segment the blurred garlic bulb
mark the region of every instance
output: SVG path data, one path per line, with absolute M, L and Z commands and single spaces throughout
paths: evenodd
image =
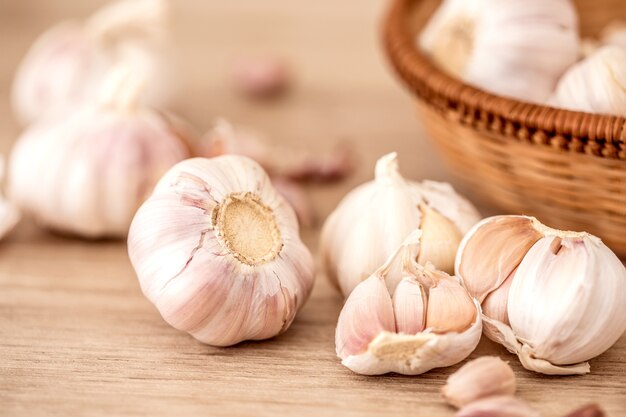
M 28 128 L 15 144 L 10 162 L 9 193 L 15 203 L 43 224 L 57 230 L 92 238 L 125 236 L 135 211 L 150 193 L 160 177 L 173 165 L 189 156 L 186 133 L 181 123 L 165 115 L 142 107 L 137 102 L 142 82 L 124 66 L 113 71 L 97 102 L 83 105 L 68 117 L 40 122 Z
M 374 180 L 361 185 L 350 192 L 327 219 L 322 230 L 320 247 L 327 274 L 333 283 L 338 286 L 344 295 L 348 295 L 357 284 L 372 274 L 397 248 L 414 229 L 421 229 L 417 262 L 424 263 L 430 260 L 438 269 L 452 273 L 457 248 L 464 233 L 481 218 L 470 202 L 458 195 L 448 184 L 426 181 L 419 183 L 406 180 L 399 173 L 397 154 L 391 153 L 380 158 L 376 165 Z M 392 292 L 401 278 L 395 269 L 385 281 Z
M 16 206 L 11 202 L 5 199 L 0 189 L 0 239 L 1 239 L 10 232 L 19 221 L 21 217 L 20 213 Z M 0 184 L 1 186 L 4 175 L 4 159 L 2 155 L 0 155 Z
M 570 0 L 471 0 L 444 0 L 419 36 L 419 45 L 443 70 L 468 83 L 490 92 L 522 100 L 541 103 L 549 97 L 562 73 L 577 60 L 579 52 L 578 25 L 576 12 Z
M 276 191 L 264 171 L 257 163 L 246 157 L 228 155 L 209 159 L 195 158 L 178 163 L 162 178 L 151 197 L 140 208 L 131 225 L 128 241 L 129 255 L 145 295 L 157 308 L 165 320 L 174 327 L 187 332 L 202 342 L 217 346 L 229 346 L 244 340 L 258 340 L 270 338 L 285 331 L 309 296 L 314 280 L 313 258 L 298 236 L 298 224 L 293 210 Z
M 580 374 L 590 372 L 587 361 L 601 354 L 612 346 L 626 330 L 626 269 L 617 256 L 596 237 L 589 234 L 551 229 L 532 217 L 520 216 L 496 216 L 485 219 L 473 227 L 463 239 L 456 260 L 456 273 L 472 296 L 482 303 L 485 335 L 517 354 L 524 368 L 546 374 Z
M 608 45 L 612 45 L 619 46 L 626 49 L 626 20 L 617 20 L 610 23 L 602 30 L 600 39 L 603 44 Z
M 376 375 L 392 372 L 410 375 L 422 374 L 433 368 L 451 366 L 466 358 L 475 348 L 479 341 L 482 329 L 479 306 L 455 278 L 434 269 L 431 263 L 423 266 L 415 262 L 422 231 L 418 230 L 411 234 L 398 250 L 379 268 L 369 278 L 358 284 L 348 297 L 340 314 L 336 330 L 336 351 L 344 366 L 359 374 Z M 401 268 L 402 279 L 394 291 L 390 291 L 386 282 L 394 265 Z
M 570 110 L 626 117 L 626 47 L 610 45 L 602 47 L 570 68 L 563 76 L 557 85 L 555 93 L 549 101 L 549 105 Z
M 12 93 L 12 102 L 15 113 L 24 125 L 43 117 L 53 117 L 70 110 L 76 105 L 90 98 L 97 93 L 113 67 L 123 64 L 140 73 L 147 83 L 142 99 L 146 103 L 162 106 L 170 93 L 167 88 L 171 83 L 167 76 L 170 70 L 165 58 L 168 6 L 166 0 L 121 0 L 104 7 L 83 22 L 63 22 L 46 31 L 36 40 L 17 70 Z

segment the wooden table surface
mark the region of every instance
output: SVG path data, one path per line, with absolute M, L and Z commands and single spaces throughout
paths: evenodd
M 334 326 L 343 301 L 319 273 L 313 295 L 288 332 L 272 340 L 222 348 L 211 348 L 168 326 L 141 293 L 122 242 L 87 242 L 48 234 L 26 220 L 0 246 L 0 415 L 145 415 L 228 416 L 251 415 L 371 415 L 452 416 L 454 411 L 443 404 L 438 393 L 447 376 L 458 367 L 436 370 L 421 376 L 362 377 L 342 367 L 334 352 Z M 380 49 L 378 25 L 385 1 L 332 1 L 249 0 L 209 1 L 175 0 L 174 28 L 186 100 L 176 110 L 200 129 L 206 129 L 218 115 L 259 128 L 279 143 L 290 143 L 317 151 L 329 149 L 336 140 L 349 139 L 358 145 L 359 167 L 353 178 L 333 187 L 315 187 L 309 190 L 322 219 L 349 188 L 371 176 L 375 158 L 391 150 L 399 151 L 403 171 L 412 178 L 449 179 L 445 168 L 424 138 L 414 114 L 413 102 L 393 78 Z M 610 350 L 591 362 L 592 375 L 573 377 L 548 377 L 525 371 L 505 349 L 484 339 L 472 357 L 493 353 L 510 361 L 518 377 L 520 395 L 548 416 L 558 417 L 571 408 L 596 400 L 613 417 L 626 415 L 626 336 Z M 102 2 L 95 0 L 0 0 L 0 152 L 8 152 L 20 130 L 11 115 L 8 98 L 13 73 L 21 56 L 39 32 L 62 18 L 84 16 Z M 226 80 L 230 61 L 249 53 L 274 53 L 290 59 L 296 82 L 292 93 L 279 102 L 267 104 L 250 103 L 236 96 Z M 316 228 L 302 231 L 307 244 L 315 252 L 318 235 Z

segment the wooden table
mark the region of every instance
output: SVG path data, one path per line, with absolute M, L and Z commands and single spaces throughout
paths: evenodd
M 334 352 L 334 327 L 342 301 L 320 273 L 312 297 L 287 333 L 273 340 L 220 349 L 208 347 L 169 327 L 142 294 L 128 260 L 124 242 L 88 242 L 51 235 L 25 220 L 0 247 L 0 415 L 187 415 L 209 416 L 266 415 L 373 415 L 452 416 L 453 410 L 445 406 L 437 395 L 447 376 L 458 367 L 433 371 L 418 377 L 389 376 L 360 377 L 341 366 Z M 309 190 L 322 218 L 352 186 L 371 177 L 375 157 L 392 150 L 400 151 L 403 172 L 414 178 L 448 179 L 448 174 L 423 136 L 415 119 L 411 99 L 393 79 L 380 51 L 377 27 L 385 3 L 381 1 L 332 1 L 248 0 L 210 1 L 176 0 L 174 30 L 182 67 L 182 88 L 190 98 L 176 109 L 200 129 L 206 129 L 218 115 L 262 129 L 277 143 L 291 143 L 318 151 L 329 149 L 336 140 L 349 139 L 358 144 L 360 166 L 353 178 L 337 186 Z M 523 370 L 514 356 L 485 339 L 473 355 L 497 354 L 510 361 L 519 379 L 519 395 L 550 416 L 558 417 L 571 408 L 596 400 L 614 417 L 626 415 L 626 336 L 614 348 L 591 362 L 593 374 L 579 377 L 546 377 Z M 20 131 L 11 116 L 8 99 L 12 75 L 21 56 L 39 32 L 66 16 L 84 16 L 102 2 L 93 0 L 38 1 L 34 0 L 1 0 L 0 9 L 0 152 L 7 152 Z M 238 98 L 226 81 L 230 62 L 239 55 L 269 52 L 290 58 L 296 79 L 294 92 L 279 102 L 263 105 Z M 303 231 L 306 243 L 314 250 L 317 245 L 317 229 Z

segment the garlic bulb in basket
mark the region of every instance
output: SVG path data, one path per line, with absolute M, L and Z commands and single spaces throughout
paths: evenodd
M 493 93 L 531 102 L 543 102 L 550 96 L 558 79 L 569 66 L 576 62 L 579 55 L 578 25 L 576 12 L 570 0 L 471 0 L 444 0 L 423 30 L 419 37 L 419 46 L 444 70 L 470 84 Z
M 185 141 L 187 133 L 179 122 L 163 114 L 142 107 L 137 103 L 141 82 L 126 68 L 118 68 L 112 73 L 97 102 L 82 105 L 76 112 L 65 118 L 39 122 L 25 131 L 15 144 L 9 166 L 9 194 L 18 206 L 35 217 L 39 222 L 54 229 L 86 237 L 120 237 L 126 235 L 134 213 L 166 170 L 189 155 L 189 148 Z
M 15 225 L 17 224 L 21 217 L 20 213 L 16 206 L 11 202 L 4 198 L 0 189 L 0 239 L 1 239 L 12 230 Z M 0 154 L 0 184 L 1 186 L 4 174 L 4 158 Z
M 357 284 L 372 274 L 397 248 L 411 232 L 418 228 L 422 230 L 417 261 L 423 263 L 430 261 L 439 269 L 448 272 L 453 272 L 455 254 L 463 234 L 480 219 L 478 212 L 467 200 L 457 194 L 448 184 L 426 181 L 419 183 L 406 180 L 399 173 L 397 154 L 391 153 L 380 158 L 376 164 L 375 180 L 361 185 L 350 192 L 327 219 L 322 230 L 320 247 L 327 275 L 347 296 Z M 401 278 L 397 271 L 392 271 L 386 282 L 392 292 Z
M 228 155 L 209 159 L 195 158 L 178 163 L 161 179 L 153 194 L 141 207 L 133 220 L 128 238 L 129 254 L 144 293 L 155 305 L 165 320 L 174 327 L 187 332 L 202 342 L 217 346 L 229 346 L 241 341 L 267 339 L 283 332 L 289 327 L 297 312 L 307 300 L 313 284 L 314 276 L 312 256 L 298 235 L 298 224 L 293 210 L 276 191 L 262 168 L 253 160 L 240 156 Z
M 527 369 L 547 374 L 579 374 L 589 372 L 589 360 L 601 354 L 612 346 L 626 330 L 626 269 L 617 256 L 596 237 L 589 234 L 551 229 L 532 217 L 520 216 L 494 216 L 481 221 L 463 238 L 456 260 L 456 273 L 472 296 L 482 303 L 484 326 L 486 335 L 518 355 L 523 366 Z
M 357 285 L 348 297 L 340 314 L 336 330 L 336 350 L 344 365 L 356 373 L 368 375 L 376 375 L 392 372 L 410 375 L 420 374 L 434 368 L 450 366 L 463 360 L 474 350 L 480 339 L 481 331 L 480 307 L 455 278 L 433 268 L 432 263 L 425 266 L 415 263 L 422 231 L 418 230 L 411 234 L 397 251 L 367 279 Z M 393 291 L 389 290 L 386 281 L 394 267 L 401 270 L 402 279 Z
M 549 104 L 553 106 L 570 110 L 626 117 L 626 47 L 610 45 L 602 47 L 570 68 L 563 76 L 559 82 Z
M 16 114 L 22 123 L 27 124 L 38 119 L 70 110 L 75 105 L 89 99 L 96 94 L 113 67 L 123 64 L 132 68 L 146 79 L 148 86 L 141 97 L 148 103 L 162 106 L 169 93 L 168 65 L 164 58 L 167 12 L 166 0 L 122 0 L 111 4 L 98 11 L 84 22 L 62 22 L 42 34 L 27 53 L 16 73 L 12 94 L 12 103 Z

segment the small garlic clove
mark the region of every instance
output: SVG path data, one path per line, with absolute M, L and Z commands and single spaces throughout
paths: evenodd
M 470 403 L 485 397 L 501 395 L 513 395 L 516 390 L 516 380 L 513 371 L 509 365 L 498 357 L 490 356 L 485 356 L 472 360 L 464 365 L 447 379 L 446 385 L 442 388 L 442 395 L 447 402 L 455 407 L 460 408 Z
M 426 328 L 431 330 L 436 333 L 462 332 L 468 329 L 476 319 L 477 314 L 475 305 L 466 290 L 458 283 L 451 278 L 441 280 L 431 287 L 428 296 L 428 303 L 426 321 Z
M 368 345 L 382 332 L 386 331 L 395 332 L 394 309 L 391 299 L 383 278 L 376 275 L 372 275 L 353 290 L 346 301 L 339 317 L 336 329 L 336 353 L 342 359 L 362 353 L 367 350 Z
M 249 97 L 256 98 L 271 98 L 276 97 L 286 92 L 291 81 L 291 76 L 288 65 L 279 58 L 266 56 L 268 57 L 248 57 L 241 59 L 233 65 L 232 74 L 234 85 L 239 92 Z
M 457 412 L 454 417 L 540 417 L 540 413 L 532 408 L 523 400 L 510 396 L 499 396 L 489 397 L 470 403 Z
M 533 227 L 533 219 L 525 216 L 495 216 L 483 220 L 473 227 L 466 235 L 460 245 L 456 259 L 455 271 L 472 297 L 482 303 L 489 293 L 497 289 L 520 263 L 532 245 L 542 237 L 541 233 Z
M 425 204 L 421 204 L 420 209 L 422 214 L 422 218 L 420 228 L 422 230 L 421 245 L 417 261 L 422 264 L 430 262 L 438 269 L 452 274 L 454 270 L 454 262 L 457 250 L 462 238 L 462 236 L 457 227 L 448 219 L 436 211 Z
M 564 417 L 605 417 L 604 411 L 596 404 L 590 404 L 579 408 L 563 416 Z
M 406 276 L 396 287 L 392 298 L 397 332 L 413 335 L 423 331 L 425 327 L 426 311 L 427 300 L 424 289 L 420 283 Z

